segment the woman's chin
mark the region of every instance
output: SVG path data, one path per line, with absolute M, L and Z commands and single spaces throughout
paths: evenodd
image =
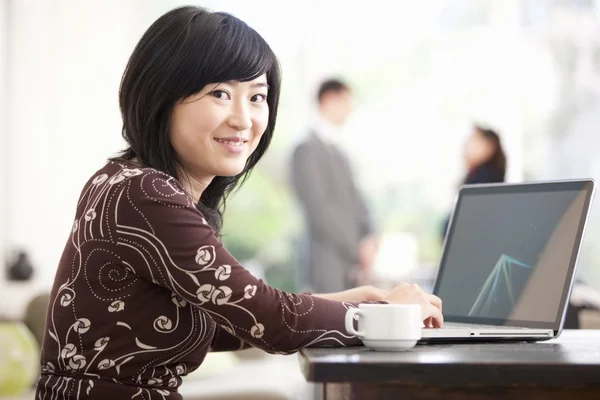
M 230 166 L 222 168 L 219 173 L 218 176 L 229 177 L 237 176 L 243 172 L 245 165 L 241 165 L 243 166 Z

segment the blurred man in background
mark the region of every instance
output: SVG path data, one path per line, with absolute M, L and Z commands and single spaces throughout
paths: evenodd
M 294 150 L 292 161 L 292 180 L 296 195 L 303 209 L 309 236 L 305 289 L 323 293 L 339 291 L 364 283 L 363 277 L 367 276 L 373 263 L 377 249 L 377 241 L 373 235 L 373 226 L 367 207 L 356 185 L 349 161 L 340 147 L 335 144 L 335 138 L 343 134 L 342 129 L 352 111 L 353 95 L 349 85 L 339 80 L 331 79 L 323 82 L 318 89 L 318 115 L 306 137 Z

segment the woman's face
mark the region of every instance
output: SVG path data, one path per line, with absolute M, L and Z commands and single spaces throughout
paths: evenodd
M 484 137 L 484 136 L 479 130 L 475 129 L 466 141 L 464 150 L 465 160 L 468 168 L 473 168 L 486 162 L 492 157 L 495 150 L 494 145 L 491 141 Z
M 179 161 L 187 172 L 200 179 L 211 179 L 216 176 L 235 176 L 242 172 L 248 158 L 256 148 L 268 124 L 269 110 L 267 102 L 268 86 L 265 74 L 253 80 L 246 82 L 234 81 L 210 84 L 205 87 L 198 93 L 182 100 L 175 106 L 172 117 L 170 141 L 177 154 Z

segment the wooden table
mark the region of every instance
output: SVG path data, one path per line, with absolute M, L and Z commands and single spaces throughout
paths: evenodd
M 325 349 L 306 349 L 301 351 L 299 358 L 303 374 L 308 381 L 323 383 L 323 396 L 326 400 L 349 399 L 505 399 L 509 398 L 530 399 L 600 399 L 600 330 L 565 330 L 559 338 L 547 342 L 529 343 L 522 342 L 508 343 L 434 344 L 421 345 L 404 352 L 377 352 L 361 347 Z

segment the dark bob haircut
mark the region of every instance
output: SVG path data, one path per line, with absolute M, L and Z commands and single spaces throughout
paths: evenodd
M 276 120 L 281 78 L 279 63 L 273 51 L 262 37 L 244 22 L 227 13 L 209 11 L 198 7 L 187 6 L 175 9 L 163 15 L 150 26 L 136 46 L 130 58 L 121 81 L 119 100 L 123 123 L 122 134 L 128 146 L 114 161 L 129 161 L 135 159 L 144 167 L 151 167 L 164 172 L 180 180 L 183 167 L 170 142 L 171 113 L 178 102 L 201 91 L 207 84 L 231 81 L 250 81 L 266 73 L 269 90 L 267 100 L 269 111 L 268 125 L 256 149 L 250 156 L 242 173 L 232 177 L 215 177 L 202 194 L 196 206 L 219 235 L 222 224 L 222 218 L 228 194 L 244 181 L 268 148 L 271 141 Z

